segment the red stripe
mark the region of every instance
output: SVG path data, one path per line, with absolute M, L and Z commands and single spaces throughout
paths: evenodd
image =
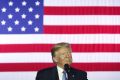
M 44 33 L 47 34 L 84 34 L 88 33 L 86 34 L 100 33 L 115 33 L 113 34 L 118 33 L 120 33 L 120 24 L 119 26 L 115 25 L 117 26 L 113 25 L 110 26 L 106 25 L 101 25 L 103 26 L 97 25 L 99 26 L 95 25 L 97 26 L 93 25 L 90 25 L 86 26 L 88 25 L 84 26 L 86 25 L 76 26 L 72 26 L 74 25 L 70 26 L 71 25 L 66 26 L 51 26 L 45 25 L 44 28 Z
M 50 52 L 51 48 L 52 48 L 53 44 L 12 44 L 14 45 L 10 44 L 8 45 L 0 45 L 0 52 Z M 72 51 L 75 52 L 120 52 L 120 44 L 72 44 Z
M 103 7 L 102 6 L 100 7 L 96 6 L 94 7 L 85 7 L 81 6 L 77 7 L 54 7 L 46 6 L 44 9 L 44 14 L 47 15 L 120 15 L 120 7 L 105 7 L 107 6 Z
M 3 63 L 5 64 L 1 63 L 0 64 L 0 71 L 36 71 L 46 68 L 54 66 L 54 64 L 50 63 Z M 72 66 L 78 69 L 84 70 L 87 71 L 120 71 L 120 63 L 76 63 L 72 64 Z

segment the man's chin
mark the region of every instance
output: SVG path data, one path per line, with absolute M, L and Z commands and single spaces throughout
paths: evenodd
M 66 64 L 71 65 L 71 62 L 66 62 L 64 65 Z

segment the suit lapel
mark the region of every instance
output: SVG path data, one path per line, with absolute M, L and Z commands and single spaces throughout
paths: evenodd
M 75 79 L 76 77 L 76 76 L 74 72 L 73 68 L 71 68 L 71 74 L 70 72 L 69 76 L 70 79 L 68 80 L 77 80 Z
M 52 74 L 51 78 L 52 76 L 52 80 L 59 80 L 57 68 L 58 67 L 54 67 L 51 74 Z

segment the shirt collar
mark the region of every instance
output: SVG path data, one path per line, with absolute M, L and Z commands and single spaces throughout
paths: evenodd
M 63 73 L 64 69 L 60 68 L 62 67 L 57 66 L 58 71 L 59 73 Z

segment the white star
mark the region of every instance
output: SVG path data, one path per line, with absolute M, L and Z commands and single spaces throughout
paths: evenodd
M 21 15 L 22 19 L 25 19 L 27 17 L 25 16 L 27 15 L 23 14 Z
M 19 25 L 19 21 L 17 20 L 14 21 L 15 25 Z
M 5 19 L 4 21 L 3 19 L 1 22 L 1 25 L 5 25 L 6 23 Z
M 7 4 L 9 4 L 9 6 L 13 6 L 13 2 L 11 1 Z
M 37 1 L 35 2 L 36 6 L 39 6 L 41 4 L 39 3 L 41 2 Z
M 23 32 L 27 29 L 23 26 L 21 29 L 22 32 L 23 30 Z
M 40 28 L 36 27 L 34 28 L 35 32 L 38 32 L 40 30 L 38 29 Z
M 29 20 L 28 23 L 28 25 L 32 25 L 33 21 L 32 23 L 32 20 Z
M 2 12 L 6 12 L 7 9 L 4 7 L 0 10 L 2 10 Z
M 33 12 L 33 8 L 31 7 L 29 8 L 28 9 L 29 12 Z
M 20 10 L 21 9 L 17 7 L 16 9 L 15 7 L 15 12 L 19 12 Z
M 12 27 L 10 25 L 8 28 L 8 32 L 11 32 L 12 31 Z
M 27 2 L 25 1 L 23 1 L 22 4 L 22 6 L 26 6 Z
M 10 13 L 8 16 L 9 19 L 12 19 L 13 17 L 12 13 L 11 15 Z
M 36 14 L 35 17 L 35 19 L 39 19 L 40 15 L 38 14 Z

